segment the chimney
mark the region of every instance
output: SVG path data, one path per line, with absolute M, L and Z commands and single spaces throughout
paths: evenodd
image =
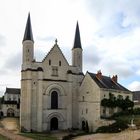
M 114 74 L 112 78 L 111 78 L 113 82 L 117 83 L 118 77 L 116 74 L 114 77 Z
M 96 78 L 101 80 L 102 78 L 102 74 L 100 69 L 98 72 L 97 70 Z

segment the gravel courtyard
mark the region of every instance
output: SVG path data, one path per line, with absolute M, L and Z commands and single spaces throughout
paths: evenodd
M 140 130 L 127 130 L 120 133 L 112 134 L 97 134 L 82 136 L 76 138 L 73 140 L 139 140 L 140 138 Z M 8 137 L 14 140 L 16 139 L 17 140 L 32 140 L 28 138 L 27 138 L 17 135 L 19 132 L 19 119 L 15 118 L 6 118 L 1 121 L 0 135 L 1 134 L 5 136 L 9 136 Z M 58 132 L 57 134 L 53 134 L 55 135 L 59 135 Z

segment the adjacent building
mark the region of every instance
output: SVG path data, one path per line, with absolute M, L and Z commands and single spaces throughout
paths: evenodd
M 117 75 L 110 77 L 102 75 L 102 72 L 100 71 L 99 70 L 96 74 L 94 73 L 87 72 L 85 76 L 82 81 L 81 85 L 79 89 L 79 113 L 79 128 L 83 128 L 86 127 L 86 123 L 88 122 L 88 126 L 91 131 L 95 131 L 98 127 L 103 125 L 107 125 L 107 124 L 106 120 L 100 118 L 107 118 L 111 116 L 115 113 L 121 111 L 120 108 L 114 107 L 116 108 L 112 108 L 101 106 L 101 101 L 104 99 L 109 99 L 110 94 L 116 99 L 122 97 L 120 98 L 125 99 L 127 96 L 131 101 L 132 99 L 132 92 L 127 89 L 120 84 L 118 83 L 118 79 Z
M 19 117 L 20 113 L 20 89 L 16 88 L 6 88 L 6 90 L 3 97 L 1 99 L 1 117 Z
M 140 108 L 140 91 L 134 91 L 133 94 L 134 107 L 135 108 Z

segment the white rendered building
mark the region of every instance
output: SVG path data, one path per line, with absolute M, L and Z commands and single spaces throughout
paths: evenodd
M 20 89 L 16 88 L 6 88 L 6 90 L 3 97 L 1 99 L 1 104 L 0 102 L 1 107 L 1 111 L 0 116 L 3 117 L 19 117 L 20 113 Z

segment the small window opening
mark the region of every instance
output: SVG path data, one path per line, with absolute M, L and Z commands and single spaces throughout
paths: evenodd
M 51 65 L 51 60 L 49 60 L 49 65 Z
M 82 98 L 84 102 L 84 95 Z
M 88 113 L 88 109 L 86 107 L 86 115 Z
M 61 61 L 59 61 L 59 66 L 61 66 Z

